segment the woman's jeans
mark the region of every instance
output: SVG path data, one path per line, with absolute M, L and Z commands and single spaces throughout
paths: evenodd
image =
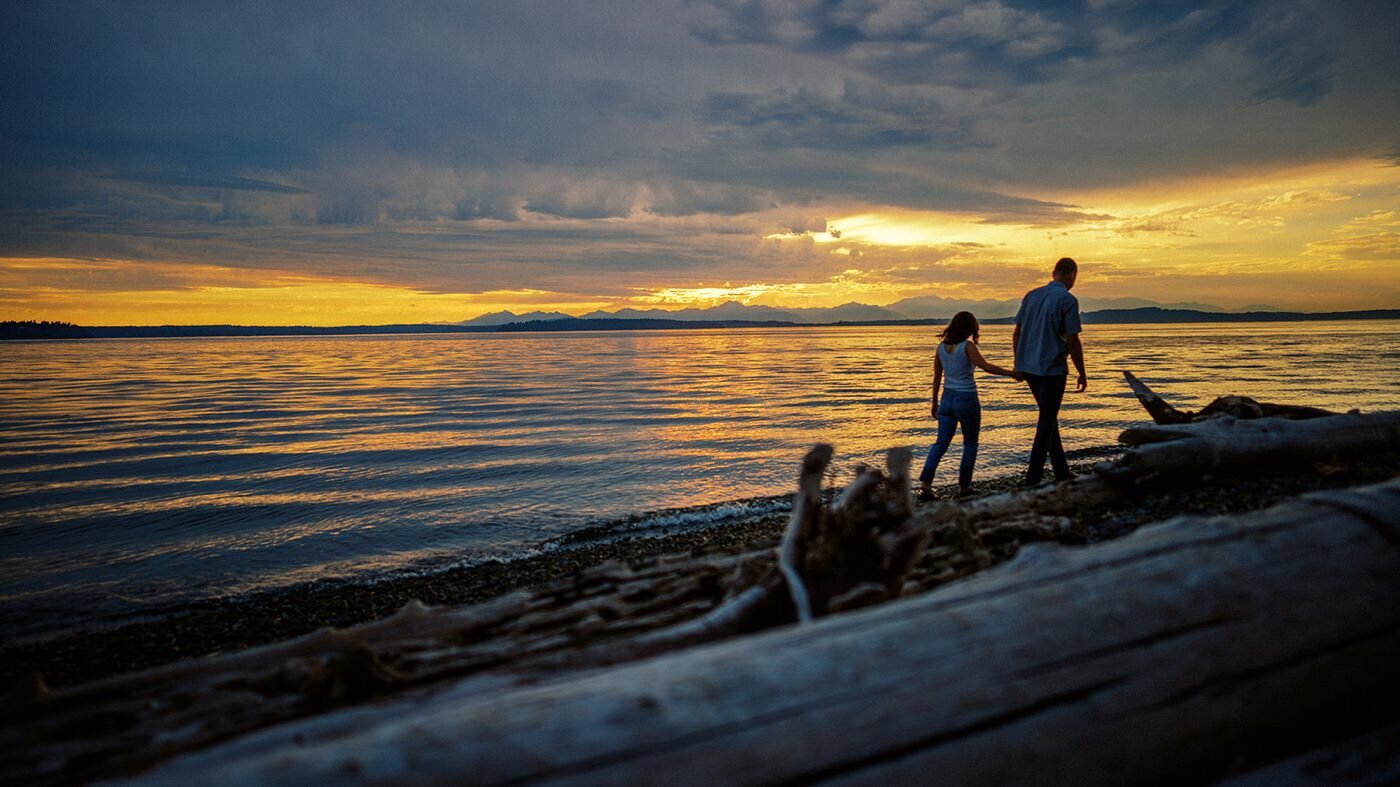
M 978 449 L 981 415 L 980 402 L 976 391 L 944 390 L 936 413 L 938 425 L 937 441 L 930 450 L 920 477 L 921 484 L 930 484 L 938 465 L 948 448 L 958 426 L 963 425 L 963 448 L 958 483 L 963 487 L 970 486 Z

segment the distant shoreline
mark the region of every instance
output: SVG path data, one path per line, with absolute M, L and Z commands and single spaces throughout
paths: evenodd
M 244 326 L 239 325 L 83 326 L 56 322 L 10 321 L 0 322 L 0 340 L 49 339 L 255 337 L 551 332 L 814 327 L 857 327 L 943 324 L 947 318 L 936 318 L 806 323 L 787 321 L 737 320 L 674 320 L 655 318 L 563 318 L 485 325 L 402 324 L 334 326 Z M 1113 309 L 1082 313 L 1083 324 L 1140 324 L 1243 323 L 1390 320 L 1400 319 L 1400 308 L 1317 313 L 1297 312 L 1213 312 L 1146 307 L 1134 309 Z M 982 319 L 983 324 L 1012 324 L 1013 317 Z

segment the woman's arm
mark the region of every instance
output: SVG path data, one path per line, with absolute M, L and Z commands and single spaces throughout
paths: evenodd
M 1015 376 L 1015 372 L 987 362 L 974 342 L 969 341 L 966 345 L 966 352 L 969 359 L 974 365 L 992 374 L 1013 377 Z
M 943 374 L 943 370 L 941 360 L 935 352 L 935 357 L 934 372 L 932 381 L 931 404 L 931 415 L 936 416 L 937 412 L 941 382 Z

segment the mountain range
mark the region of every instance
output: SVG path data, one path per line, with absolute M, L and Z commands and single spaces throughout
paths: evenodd
M 698 329 L 793 326 L 826 320 L 823 324 L 924 324 L 941 322 L 945 317 L 886 317 L 890 309 L 854 304 L 828 309 L 781 310 L 725 304 L 726 310 L 708 309 L 667 312 L 660 310 L 623 310 L 619 312 L 595 312 L 580 318 L 555 312 L 532 312 L 518 315 L 510 312 L 499 312 L 460 323 L 323 326 L 246 326 L 222 324 L 139 326 L 83 326 L 51 321 L 0 321 L 0 340 L 168 337 L 261 336 L 389 334 L 433 334 L 535 331 Z M 1337 312 L 1288 312 L 1262 306 L 1233 311 L 1133 306 L 1082 311 L 1083 324 L 1275 322 L 1343 320 L 1400 320 L 1400 309 L 1378 309 Z M 982 324 L 1010 324 L 1012 316 L 982 317 Z M 676 319 L 677 314 L 688 314 L 692 319 Z M 660 313 L 665 317 L 638 316 Z
M 1013 317 L 1020 303 L 1017 299 L 966 300 L 929 295 L 901 300 L 884 307 L 851 302 L 830 308 L 784 308 L 744 304 L 732 300 L 712 307 L 675 310 L 626 308 L 611 312 L 598 310 L 577 316 L 556 312 L 535 311 L 517 314 L 507 310 L 489 313 L 453 324 L 483 327 L 514 323 L 573 319 L 590 320 L 763 321 L 771 321 L 804 324 L 825 324 L 841 322 L 873 322 L 907 320 L 947 319 L 959 311 L 970 311 L 984 321 Z M 1189 302 L 1163 303 L 1137 298 L 1081 298 L 1081 312 L 1153 308 L 1227 314 L 1234 313 L 1278 312 L 1282 310 L 1266 305 L 1252 305 L 1233 311 L 1209 304 Z

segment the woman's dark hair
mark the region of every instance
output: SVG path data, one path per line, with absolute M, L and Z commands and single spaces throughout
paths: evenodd
M 955 345 L 971 337 L 975 342 L 979 335 L 980 327 L 976 318 L 971 312 L 963 311 L 954 315 L 945 329 L 939 334 L 943 343 Z

